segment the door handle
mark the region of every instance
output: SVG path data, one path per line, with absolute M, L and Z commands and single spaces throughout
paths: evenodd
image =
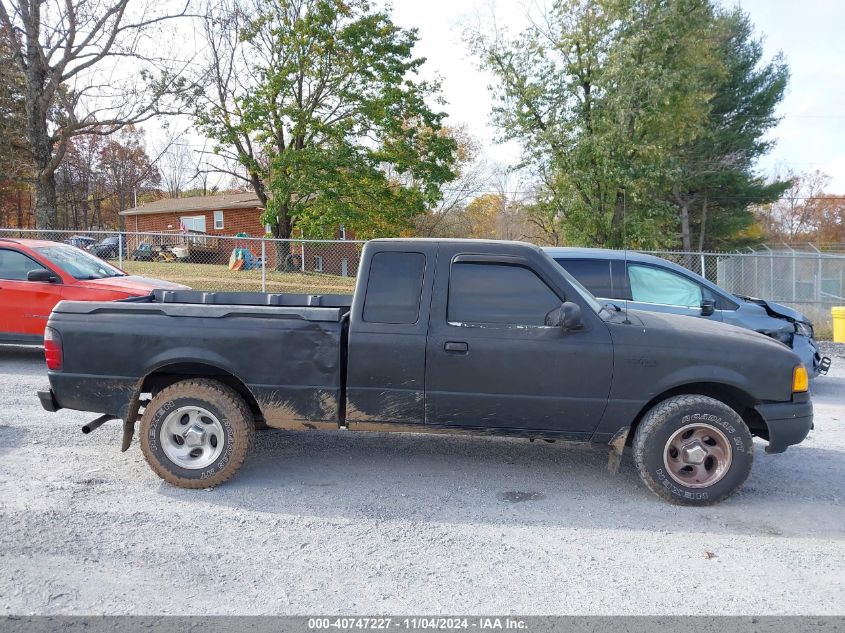
M 445 343 L 444 348 L 445 352 L 458 353 L 468 353 L 468 344 L 465 342 L 458 342 L 450 341 Z

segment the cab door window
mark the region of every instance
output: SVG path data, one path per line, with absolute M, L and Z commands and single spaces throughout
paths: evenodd
M 547 313 L 560 307 L 561 299 L 530 269 L 517 265 L 490 263 L 456 263 L 452 265 L 449 288 L 447 318 L 450 323 L 494 323 L 533 326 L 544 326 Z
M 632 300 L 636 302 L 689 307 L 700 307 L 703 297 L 702 286 L 674 272 L 651 266 L 629 264 L 628 271 Z

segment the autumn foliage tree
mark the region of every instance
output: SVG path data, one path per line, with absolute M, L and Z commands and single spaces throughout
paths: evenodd
M 790 242 L 794 243 L 809 242 L 821 245 L 830 244 L 845 244 L 845 196 L 829 193 L 830 176 L 817 170 L 798 174 L 788 174 L 785 178 L 790 184 L 783 196 L 771 204 L 759 206 L 756 211 L 757 222 L 762 227 L 762 238 L 775 242 Z
M 11 53 L 7 42 L 0 37 L 0 181 L 5 183 L 18 182 L 31 173 L 31 160 L 26 146 L 25 129 L 26 114 L 24 77 L 16 66 L 2 61 L 10 59 Z
M 160 182 L 160 175 L 154 163 L 147 154 L 143 141 L 143 131 L 133 126 L 128 126 L 110 137 L 95 134 L 75 137 L 69 144 L 64 159 L 56 173 L 57 195 L 57 228 L 88 230 L 116 226 L 123 230 L 123 217 L 118 213 L 133 205 L 134 196 L 151 192 Z
M 118 227 L 124 230 L 124 219 L 119 212 L 133 206 L 135 197 L 158 186 L 162 181 L 160 170 L 147 153 L 144 142 L 142 129 L 129 125 L 108 139 L 100 151 L 99 162 L 105 189 L 109 194 L 118 213 Z

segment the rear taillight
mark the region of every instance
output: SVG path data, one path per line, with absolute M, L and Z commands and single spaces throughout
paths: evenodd
M 52 328 L 46 327 L 44 337 L 44 347 L 46 363 L 49 370 L 57 371 L 62 369 L 63 360 L 62 341 L 60 334 Z

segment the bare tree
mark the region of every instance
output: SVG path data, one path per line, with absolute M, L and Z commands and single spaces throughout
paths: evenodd
M 243 183 L 238 179 L 234 179 L 225 173 L 220 173 L 216 168 L 210 169 L 208 166 L 207 158 L 210 152 L 207 148 L 207 139 L 200 148 L 192 151 L 192 169 L 191 180 L 199 190 L 203 196 L 216 194 L 220 189 L 223 178 L 227 177 L 232 180 L 231 188 L 243 187 Z
M 181 138 L 168 139 L 166 147 L 160 154 L 157 163 L 166 190 L 170 198 L 179 198 L 194 179 L 196 170 L 191 149 Z
M 15 63 L 25 78 L 26 134 L 33 161 L 37 228 L 54 228 L 57 220 L 55 173 L 73 137 L 85 134 L 109 135 L 129 124 L 145 121 L 155 116 L 175 112 L 169 97 L 185 89 L 181 76 L 186 62 L 169 57 L 163 52 L 148 53 L 150 37 L 170 18 L 187 15 L 187 3 L 179 13 L 162 12 L 156 0 L 117 0 L 90 2 L 83 0 L 0 0 L 0 36 L 6 40 L 11 56 L 0 63 Z
M 240 36 L 249 22 L 247 10 L 239 0 L 208 0 L 203 25 L 208 59 L 201 77 L 194 82 L 198 85 L 208 86 L 208 91 L 197 96 L 197 109 L 213 112 L 220 128 L 232 127 L 244 117 L 238 97 L 253 90 L 262 80 L 253 69 L 255 65 L 250 63 L 250 55 L 254 55 L 267 66 L 275 55 L 281 55 L 283 51 L 275 51 L 270 47 L 244 47 Z M 263 174 L 267 168 L 267 158 L 262 151 L 262 145 L 257 136 L 245 131 L 232 135 L 229 144 L 216 144 L 213 152 L 201 152 L 200 169 L 206 173 L 214 173 L 230 177 L 233 181 L 252 188 L 262 205 L 266 207 L 268 199 Z M 260 58 L 264 51 L 272 59 Z
M 213 174 L 199 164 L 195 166 L 195 170 L 192 177 L 192 181 L 196 183 L 196 188 L 200 191 L 202 196 L 214 195 L 221 189 L 220 185 L 221 179 L 219 174 Z M 239 183 L 234 181 L 233 187 L 237 187 Z
M 491 177 L 492 189 L 500 200 L 500 207 L 497 217 L 497 232 L 500 239 L 515 240 L 527 239 L 532 233 L 526 213 L 526 202 L 529 198 L 529 192 L 525 181 L 520 173 L 500 164 L 494 168 Z
M 89 229 L 103 227 L 101 203 L 104 196 L 103 185 L 103 175 L 100 163 L 100 158 L 105 142 L 105 138 L 97 135 L 87 135 L 74 138 L 68 145 L 65 157 L 57 171 L 57 203 L 60 208 L 55 228 Z
M 495 169 L 481 152 L 479 140 L 470 133 L 466 124 L 451 128 L 444 128 L 444 133 L 451 135 L 457 141 L 457 149 L 455 170 L 458 177 L 443 189 L 443 196 L 436 207 L 417 218 L 414 229 L 417 235 L 427 237 L 460 236 L 467 230 L 465 218 L 460 217 L 470 200 L 484 192 L 490 183 Z

